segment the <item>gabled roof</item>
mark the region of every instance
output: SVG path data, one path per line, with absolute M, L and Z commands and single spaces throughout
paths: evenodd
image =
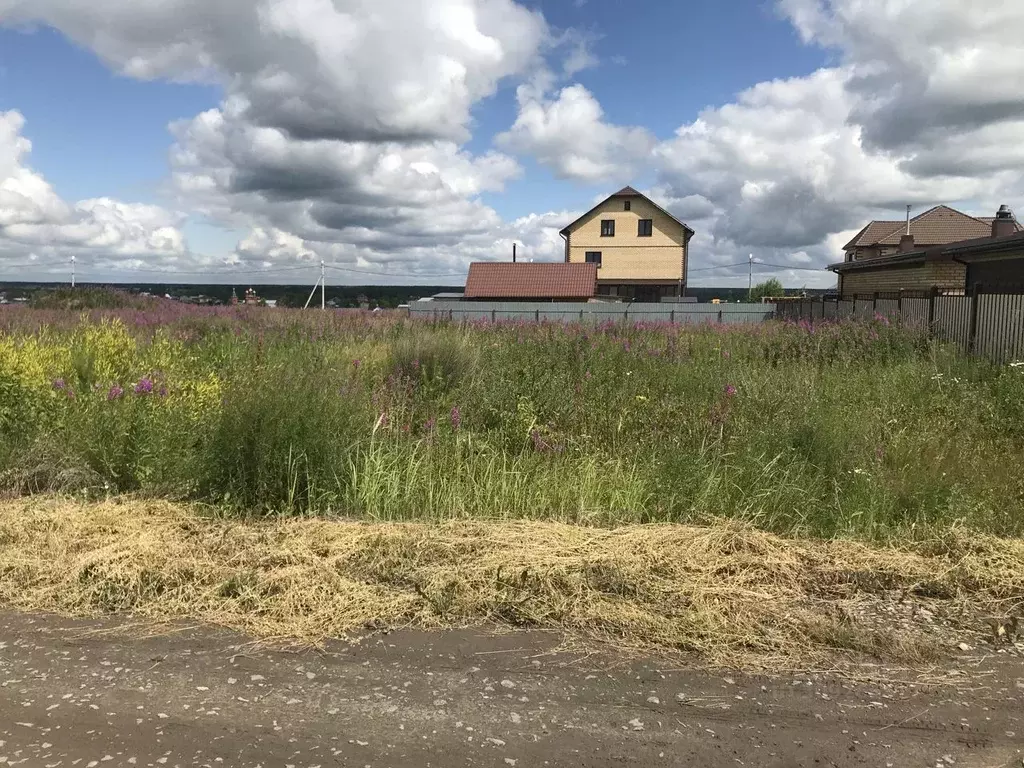
M 987 237 L 991 235 L 992 217 L 974 217 L 945 205 L 938 205 L 920 214 L 910 220 L 910 234 L 914 236 L 914 244 L 924 246 L 944 245 L 962 240 Z M 857 247 L 888 246 L 898 246 L 901 237 L 906 233 L 906 222 L 886 220 L 877 220 L 871 222 L 843 247 L 844 251 Z M 1020 225 L 1015 223 L 1017 231 L 1021 231 Z
M 877 244 L 880 239 L 890 234 L 900 227 L 905 226 L 905 222 L 884 220 L 875 220 L 866 225 L 852 240 L 843 247 L 844 251 L 860 246 L 867 247 Z
M 959 261 L 965 263 L 984 257 L 988 254 L 997 254 L 1007 251 L 1020 252 L 1024 247 L 1024 230 L 1015 221 L 1017 232 L 995 238 L 990 235 L 958 241 L 944 245 L 916 248 L 912 251 L 877 258 L 863 259 L 829 265 L 827 269 L 839 273 L 862 270 L 877 270 L 892 266 L 904 266 L 922 263 L 926 261 L 947 260 Z
M 573 226 L 589 216 L 609 200 L 614 198 L 631 197 L 639 197 L 651 205 L 666 216 L 683 227 L 692 236 L 696 232 L 683 222 L 649 198 L 636 190 L 630 186 L 626 186 L 617 192 L 600 201 L 599 203 L 565 227 L 559 233 L 564 235 L 569 232 Z
M 945 205 L 939 205 L 913 218 L 910 223 L 910 234 L 914 236 L 915 244 L 926 245 L 940 245 L 967 239 L 991 236 L 991 225 L 969 215 Z M 898 245 L 905 230 L 898 230 L 879 240 L 879 245 Z
M 490 299 L 586 299 L 595 296 L 597 279 L 597 265 L 592 263 L 569 263 L 561 262 L 539 263 L 477 262 L 470 264 L 465 290 L 465 298 Z

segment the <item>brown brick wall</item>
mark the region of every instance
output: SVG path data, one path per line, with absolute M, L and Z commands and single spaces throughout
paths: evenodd
M 950 261 L 939 261 L 911 267 L 895 267 L 849 272 L 841 276 L 841 293 L 844 298 L 857 294 L 866 295 L 877 293 L 895 293 L 901 290 L 910 291 L 922 291 L 937 287 L 941 289 L 964 289 L 966 280 L 966 267 L 962 264 Z

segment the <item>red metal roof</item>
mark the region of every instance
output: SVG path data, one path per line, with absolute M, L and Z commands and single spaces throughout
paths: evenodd
M 588 299 L 596 294 L 597 265 L 590 263 L 567 263 L 561 262 L 539 263 L 477 262 L 470 264 L 465 290 L 465 298 L 518 299 Z

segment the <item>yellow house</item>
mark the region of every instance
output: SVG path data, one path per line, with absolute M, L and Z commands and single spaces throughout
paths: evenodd
M 628 186 L 604 200 L 560 232 L 565 241 L 565 261 L 571 263 L 588 262 L 598 264 L 597 294 L 640 301 L 660 301 L 663 297 L 682 296 L 686 286 L 688 243 L 695 231 L 640 193 Z

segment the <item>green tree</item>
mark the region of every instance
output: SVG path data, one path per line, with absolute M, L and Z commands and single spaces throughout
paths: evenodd
M 751 289 L 750 296 L 750 300 L 754 302 L 759 302 L 765 297 L 780 297 L 785 295 L 785 289 L 779 280 L 775 278 L 771 278 L 756 285 Z

